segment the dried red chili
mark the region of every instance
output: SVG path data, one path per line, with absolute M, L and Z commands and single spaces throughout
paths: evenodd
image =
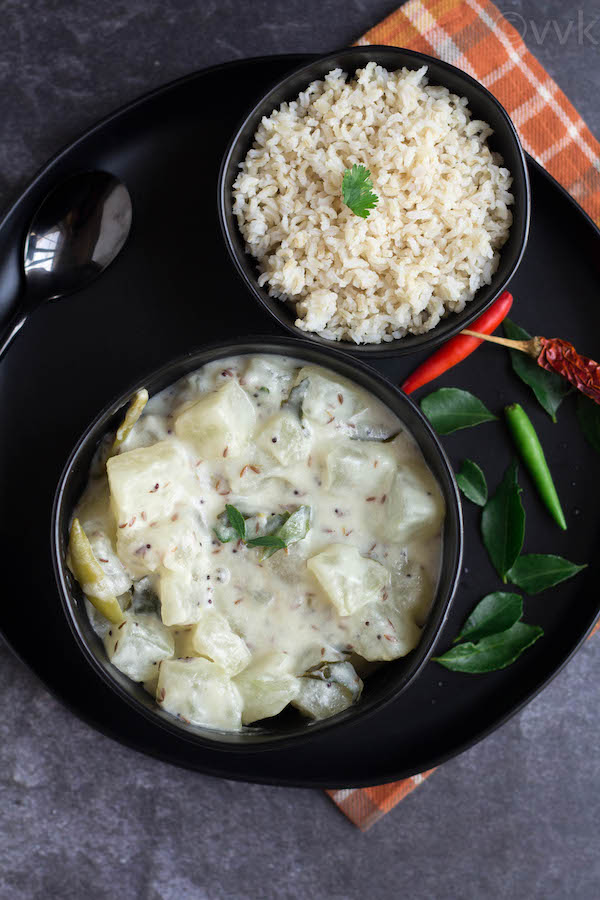
M 535 340 L 539 343 L 540 350 L 537 359 L 538 365 L 547 370 L 555 372 L 563 376 L 581 392 L 600 404 L 600 365 L 595 361 L 578 353 L 572 344 L 560 338 L 550 339 L 540 337 Z

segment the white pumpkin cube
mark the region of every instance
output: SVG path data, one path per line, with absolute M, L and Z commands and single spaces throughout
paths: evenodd
M 162 567 L 175 570 L 190 567 L 196 557 L 207 552 L 211 539 L 208 531 L 202 527 L 192 511 L 184 509 L 161 521 L 145 522 L 143 528 L 125 528 L 117 532 L 117 546 L 119 555 L 131 573 L 138 578 L 157 572 Z
M 310 430 L 302 425 L 299 419 L 292 412 L 281 412 L 270 418 L 261 431 L 257 441 L 259 446 L 270 453 L 281 465 L 286 466 L 305 461 L 310 454 L 312 443 L 312 434 Z
M 230 379 L 222 388 L 206 395 L 178 415 L 175 421 L 175 431 L 178 437 L 190 443 L 197 454 L 202 458 L 208 459 L 238 456 L 245 448 L 255 424 L 255 411 L 252 403 L 244 391 L 236 381 Z
M 284 653 L 272 652 L 259 658 L 236 677 L 235 682 L 243 698 L 242 723 L 247 724 L 277 715 L 296 697 L 299 691 L 299 681 L 289 670 L 290 660 Z
M 400 615 L 408 616 L 414 620 L 418 626 L 423 627 L 431 608 L 435 591 L 435 582 L 423 566 L 409 566 L 405 572 L 396 573 L 392 575 L 392 589 L 389 596 L 388 605 L 392 605 L 394 612 L 393 618 Z
M 112 625 L 104 637 L 105 648 L 112 664 L 136 683 L 151 680 L 157 673 L 158 665 L 161 661 L 172 658 L 174 651 L 174 637 L 156 616 L 151 614 L 140 614 L 133 616 L 127 615 L 123 623 L 118 626 Z
M 281 394 L 287 392 L 291 386 L 293 377 L 293 367 L 289 364 L 283 363 L 281 357 L 271 355 L 260 355 L 251 358 L 243 375 L 244 386 L 249 390 L 256 391 L 263 394 L 265 402 L 270 401 L 279 402 Z
M 161 617 L 164 624 L 169 626 L 194 624 L 198 622 L 207 608 L 211 604 L 214 591 L 210 580 L 206 578 L 207 573 L 202 571 L 200 566 L 187 568 L 183 567 L 172 569 L 163 567 L 160 571 L 160 578 L 158 584 L 158 594 L 161 605 Z
M 345 382 L 332 379 L 326 371 L 316 367 L 308 366 L 302 368 L 296 378 L 296 385 L 307 377 L 308 385 L 302 404 L 302 411 L 309 421 L 322 425 L 346 422 L 366 406 L 364 400 Z
M 124 565 L 114 549 L 112 541 L 107 534 L 101 531 L 95 531 L 87 535 L 95 557 L 104 572 L 106 581 L 109 587 L 109 592 L 114 596 L 118 597 L 128 591 L 132 584 L 132 578 L 125 570 Z
M 160 666 L 159 677 L 156 694 L 157 701 L 164 710 L 180 718 L 185 722 L 213 728 L 234 731 L 241 729 L 242 696 L 227 674 L 213 662 L 203 658 L 188 658 L 164 661 Z
M 185 497 L 185 475 L 190 469 L 184 450 L 174 442 L 166 440 L 147 447 L 131 450 L 109 458 L 107 462 L 107 470 L 113 511 L 117 524 L 117 537 L 121 536 L 118 532 L 144 529 L 148 523 L 162 520 L 171 516 L 177 503 Z
M 305 715 L 316 720 L 326 718 L 339 713 L 351 706 L 358 700 L 362 691 L 363 684 L 350 662 L 338 662 L 331 665 L 324 665 L 319 669 L 300 678 L 300 688 L 298 696 L 291 703 Z
M 376 561 L 362 556 L 356 547 L 339 544 L 332 544 L 319 554 L 307 560 L 306 564 L 341 616 L 350 616 L 365 605 L 379 599 L 390 585 L 390 575 L 386 568 Z
M 437 534 L 441 529 L 445 513 L 445 505 L 439 486 L 425 465 L 413 463 L 399 469 L 392 483 L 384 508 L 384 514 L 379 521 L 378 530 L 382 538 L 390 542 L 404 544 L 415 539 L 426 540 Z
M 380 443 L 345 440 L 338 442 L 332 451 L 327 455 L 327 488 L 338 493 L 350 490 L 363 493 L 365 501 L 368 497 L 375 497 L 378 501 L 389 491 L 397 466 L 397 456 L 391 447 Z
M 244 640 L 232 630 L 226 618 L 215 610 L 203 612 L 199 621 L 192 630 L 191 643 L 196 655 L 207 657 L 217 664 L 232 677 L 247 667 L 251 660 L 251 654 Z
M 418 644 L 422 632 L 410 611 L 397 608 L 393 599 L 384 602 L 379 601 L 366 605 L 349 620 L 350 631 L 348 640 L 354 651 L 368 661 L 390 661 L 404 656 Z

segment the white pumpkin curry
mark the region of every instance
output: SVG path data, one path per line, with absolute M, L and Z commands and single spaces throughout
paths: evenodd
M 136 396 L 119 430 L 100 447 L 71 525 L 68 564 L 85 593 L 89 616 L 112 664 L 134 682 L 142 682 L 163 710 L 190 724 L 229 731 L 278 715 L 289 703 L 312 721 L 336 714 L 358 701 L 370 667 L 404 656 L 417 645 L 436 588 L 442 552 L 443 497 L 417 445 L 398 418 L 373 395 L 331 371 L 278 355 L 229 357 L 206 365 L 148 400 L 145 390 Z

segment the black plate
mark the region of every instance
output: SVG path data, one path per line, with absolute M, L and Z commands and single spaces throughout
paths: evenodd
M 60 607 L 50 559 L 50 517 L 53 494 L 66 459 L 77 438 L 100 409 L 143 373 L 206 342 L 273 330 L 273 323 L 240 283 L 221 240 L 215 204 L 215 181 L 223 150 L 245 109 L 274 82 L 308 57 L 286 56 L 239 62 L 198 73 L 146 97 L 105 121 L 62 153 L 43 170 L 0 225 L 0 315 L 5 316 L 18 290 L 20 244 L 31 212 L 59 177 L 85 168 L 106 168 L 127 181 L 134 204 L 134 228 L 123 254 L 89 290 L 42 309 L 24 329 L 0 367 L 0 451 L 3 569 L 6 581 L 0 611 L 0 627 L 11 646 L 55 694 L 94 727 L 135 748 L 180 765 L 229 778 L 307 786 L 350 786 L 390 781 L 434 766 L 476 742 L 508 718 L 548 682 L 583 640 L 598 614 L 598 538 L 600 514 L 596 500 L 600 462 L 578 432 L 571 397 L 561 407 L 559 424 L 554 426 L 511 371 L 504 350 L 487 346 L 437 383 L 472 389 L 495 411 L 514 399 L 525 404 L 544 443 L 564 504 L 570 530 L 562 534 L 539 504 L 527 475 L 521 473 L 527 517 L 526 551 L 558 553 L 591 566 L 581 575 L 545 594 L 526 600 L 526 620 L 543 626 L 547 634 L 508 670 L 477 678 L 450 673 L 432 662 L 401 698 L 370 718 L 368 728 L 347 729 L 342 742 L 324 732 L 311 746 L 244 754 L 200 749 L 153 726 L 112 694 L 80 654 Z M 532 224 L 528 251 L 511 287 L 517 297 L 513 317 L 531 331 L 567 337 L 592 357 L 600 356 L 600 307 L 597 302 L 600 233 L 566 193 L 538 166 L 531 162 Z M 474 601 L 500 585 L 482 547 L 478 531 L 478 509 L 465 502 L 465 573 L 439 646 L 445 649 Z M 512 453 L 501 421 L 461 432 L 443 440 L 455 467 L 466 455 L 480 462 L 494 488 Z M 421 357 L 377 363 L 379 370 L 398 383 Z

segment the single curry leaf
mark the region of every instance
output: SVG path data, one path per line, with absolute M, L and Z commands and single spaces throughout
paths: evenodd
M 470 642 L 454 646 L 441 656 L 432 658 L 445 667 L 454 671 L 472 674 L 479 674 L 502 669 L 514 662 L 522 653 L 543 635 L 543 629 L 538 626 L 528 625 L 521 622 L 516 622 L 507 630 L 485 637 L 477 643 Z
M 421 402 L 421 408 L 437 432 L 443 435 L 448 434 L 460 429 L 477 425 L 484 422 L 495 420 L 497 417 L 492 414 L 479 399 L 469 392 L 455 388 L 442 388 L 425 397 Z
M 515 562 L 521 551 L 523 545 L 525 524 L 525 512 L 520 499 L 521 490 L 517 478 L 517 463 L 513 461 L 509 466 L 494 496 L 489 499 L 482 512 L 481 525 L 483 540 L 493 564 L 504 581 L 509 570 Z
M 569 383 L 563 378 L 555 373 L 549 372 L 540 367 L 534 359 L 517 350 L 509 350 L 513 371 L 531 388 L 540 404 L 555 422 L 557 411 L 562 401 L 571 390 Z M 531 336 L 528 332 L 507 318 L 503 323 L 504 332 L 507 338 L 515 340 L 530 340 Z
M 523 613 L 523 602 L 521 597 L 515 593 L 495 592 L 484 597 L 472 612 L 464 625 L 462 630 L 455 640 L 455 643 L 461 640 L 475 641 L 507 630 L 520 620 Z
M 246 542 L 248 547 L 261 547 L 274 548 L 275 550 L 282 549 L 286 547 L 285 541 L 281 538 L 274 534 L 272 535 L 264 535 L 264 536 L 251 539 Z
M 465 459 L 462 464 L 460 469 L 456 476 L 457 483 L 466 497 L 479 506 L 484 506 L 488 498 L 488 490 L 486 480 L 483 472 L 479 466 L 471 460 Z
M 310 528 L 311 518 L 311 506 L 303 505 L 298 508 L 287 520 L 276 533 L 287 545 L 302 539 L 306 536 Z
M 283 541 L 285 546 L 303 539 L 307 534 L 310 528 L 311 522 L 311 507 L 304 505 L 296 510 L 274 534 Z M 264 558 L 268 558 L 280 548 L 278 547 L 272 547 L 265 552 Z
M 557 555 L 531 554 L 519 557 L 508 572 L 508 580 L 522 589 L 528 594 L 536 594 L 572 577 L 584 569 L 586 565 L 577 565 Z
M 592 447 L 600 454 L 600 406 L 591 399 L 580 393 L 577 398 L 577 406 L 576 411 L 579 424 L 586 438 Z
M 354 164 L 351 169 L 345 170 L 342 181 L 343 202 L 357 215 L 362 218 L 367 218 L 371 210 L 377 205 L 379 198 L 373 191 L 370 171 L 365 166 Z
M 239 537 L 237 530 L 230 525 L 227 509 L 225 509 L 217 518 L 216 525 L 213 530 L 219 541 L 223 543 L 227 543 L 233 540 L 237 540 Z
M 229 523 L 242 541 L 244 541 L 246 537 L 246 527 L 244 517 L 236 507 L 230 504 L 226 504 L 226 511 Z

